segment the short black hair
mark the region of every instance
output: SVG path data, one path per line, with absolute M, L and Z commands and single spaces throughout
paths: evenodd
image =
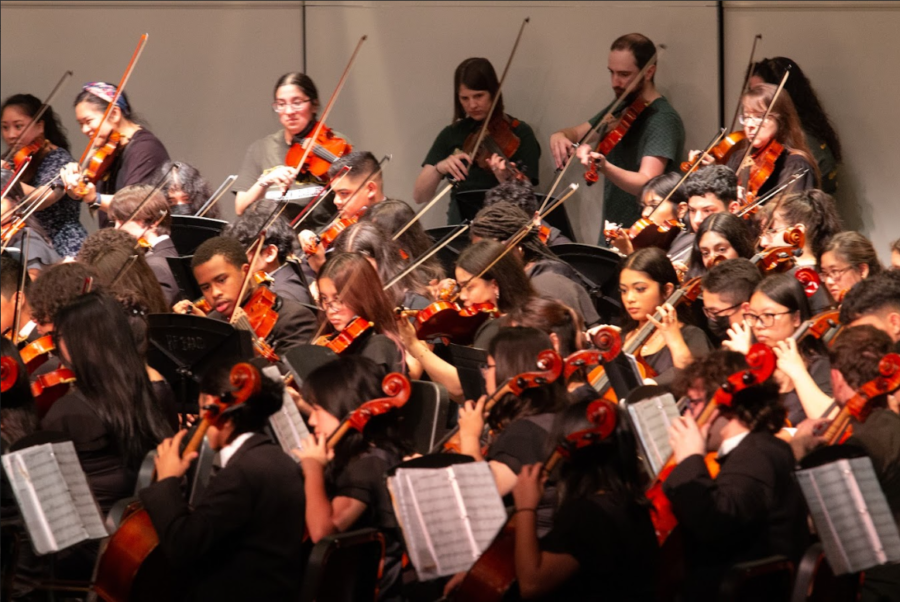
M 214 256 L 221 255 L 229 263 L 239 269 L 248 263 L 247 255 L 244 247 L 238 239 L 230 236 L 218 236 L 209 239 L 202 243 L 196 250 L 191 262 L 192 270 L 212 260 Z
M 737 200 L 737 179 L 734 171 L 724 165 L 712 165 L 697 170 L 687 178 L 683 186 L 686 195 L 688 199 L 694 196 L 703 196 L 708 193 L 712 193 L 726 205 Z
M 282 407 L 284 387 L 283 382 L 273 380 L 264 375 L 255 361 L 249 363 L 259 372 L 261 387 L 259 392 L 249 397 L 245 402 L 226 411 L 228 416 L 233 422 L 235 429 L 234 434 L 238 435 L 247 432 L 259 431 L 265 427 L 269 417 Z M 214 364 L 205 371 L 200 381 L 200 391 L 220 398 L 227 402 L 229 395 L 235 390 L 230 380 L 231 369 L 242 361 L 235 358 L 224 358 Z
M 254 203 L 234 222 L 225 227 L 222 232 L 223 236 L 235 238 L 245 247 L 249 248 L 261 231 L 262 227 L 271 216 L 276 205 L 271 201 L 261 200 Z M 294 252 L 297 240 L 295 234 L 283 216 L 279 216 L 269 226 L 266 230 L 265 245 L 274 245 L 278 251 L 278 258 L 281 263 L 285 262 L 288 256 Z
M 703 277 L 701 284 L 702 289 L 709 292 L 723 295 L 732 303 L 740 303 L 748 301 L 763 278 L 760 269 L 749 260 L 744 258 L 737 258 L 724 261 L 712 267 Z
M 328 171 L 327 176 L 328 179 L 334 178 L 345 166 L 351 168 L 348 176 L 354 179 L 361 178 L 367 178 L 378 170 L 379 164 L 377 159 L 374 154 L 369 151 L 352 151 L 334 161 Z
M 4 255 L 0 258 L 0 293 L 7 299 L 11 298 L 18 290 L 18 286 L 19 280 L 22 274 L 22 264 L 11 257 Z M 25 277 L 25 285 L 26 293 L 31 283 L 31 280 L 26 270 Z
M 840 319 L 843 324 L 848 324 L 864 316 L 873 314 L 885 309 L 889 309 L 900 312 L 900 271 L 894 270 L 887 270 L 876 275 L 865 279 L 853 286 L 843 299 L 840 310 Z

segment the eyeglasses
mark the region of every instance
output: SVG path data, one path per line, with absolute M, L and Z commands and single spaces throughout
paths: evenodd
M 496 368 L 496 364 L 494 364 L 482 363 L 479 367 L 482 373 L 486 373 L 488 370 Z
M 743 304 L 739 303 L 732 306 L 725 308 L 714 310 L 708 308 L 704 306 L 703 311 L 707 318 L 711 319 L 715 319 L 721 316 L 730 316 L 734 314 L 737 309 Z M 725 312 L 731 312 L 727 314 Z
M 755 323 L 763 328 L 770 328 L 774 323 L 776 316 L 791 314 L 795 312 L 789 311 L 784 312 L 756 314 L 744 312 L 745 319 L 752 325 Z
M 779 228 L 769 228 L 764 230 L 763 234 L 770 237 L 775 236 L 787 230 L 791 226 L 786 226 Z
M 740 125 L 749 125 L 758 126 L 764 121 L 762 116 L 751 116 L 739 115 L 739 121 Z M 765 123 L 771 123 L 771 122 L 775 116 L 774 114 L 769 114 L 765 119 Z
M 334 299 L 329 301 L 320 299 L 318 306 L 321 310 L 326 312 L 330 310 L 336 311 L 340 311 L 345 307 L 342 301 L 339 297 L 335 297 Z
M 296 111 L 298 111 L 306 104 L 311 102 L 311 99 L 307 99 L 302 101 L 294 101 L 290 103 L 273 103 L 273 111 L 279 114 L 286 112 L 289 107 Z
M 818 273 L 823 281 L 830 279 L 833 281 L 836 281 L 842 277 L 847 271 L 856 269 L 852 266 L 847 266 L 849 267 L 835 269 L 828 271 L 823 270 Z

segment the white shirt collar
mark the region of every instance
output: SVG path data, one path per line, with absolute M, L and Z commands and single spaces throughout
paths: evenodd
M 252 432 L 247 432 L 240 435 L 219 451 L 220 461 L 221 467 L 224 468 L 228 462 L 238 450 L 254 433 Z
M 733 451 L 749 433 L 749 430 L 741 433 L 724 440 L 720 446 L 717 456 L 719 459 L 723 458 Z
M 161 236 L 156 236 L 153 240 L 151 247 L 156 247 L 159 243 L 164 241 L 170 238 L 170 236 L 168 235 L 159 235 Z
M 20 330 L 18 334 L 20 339 L 24 339 L 28 338 L 37 325 L 33 320 L 31 320 L 23 326 Z

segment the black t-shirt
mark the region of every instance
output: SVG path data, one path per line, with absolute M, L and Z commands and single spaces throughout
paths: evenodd
M 677 371 L 674 365 L 669 347 L 665 345 L 661 350 L 653 354 L 645 355 L 644 358 L 658 375 L 652 379 L 662 386 L 670 385 L 674 381 Z M 682 336 L 695 361 L 704 356 L 713 349 L 705 333 L 698 327 L 691 325 L 685 325 L 682 329 Z
M 491 341 L 498 333 L 501 326 L 499 319 L 488 319 L 478 329 L 475 334 L 472 346 L 477 349 L 487 350 Z
M 365 337 L 357 347 L 351 348 L 350 352 L 354 354 L 369 358 L 377 364 L 382 371 L 382 377 L 390 372 L 406 373 L 405 366 L 400 350 L 395 342 L 385 335 L 374 333 Z
M 830 372 L 831 368 L 829 359 L 826 356 L 816 355 L 808 362 L 808 371 L 813 380 L 820 390 L 826 395 L 831 396 L 832 392 L 831 376 Z M 795 390 L 791 390 L 781 395 L 781 402 L 787 411 L 787 417 L 791 424 L 796 426 L 807 417 L 799 398 Z
M 556 592 L 542 599 L 549 600 L 655 600 L 659 553 L 655 532 L 650 517 L 649 510 L 616 498 L 609 494 L 593 494 L 587 498 L 567 500 L 559 508 L 552 531 L 539 542 L 542 551 L 572 555 L 579 563 L 579 571 Z

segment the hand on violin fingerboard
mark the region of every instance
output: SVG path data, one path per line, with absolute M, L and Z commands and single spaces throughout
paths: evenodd
M 468 154 L 462 152 L 451 155 L 440 161 L 434 166 L 437 171 L 442 177 L 449 175 L 454 179 L 458 181 L 463 181 L 467 178 L 469 170 L 469 166 L 471 159 Z
M 174 313 L 177 313 L 185 315 L 192 315 L 201 317 L 205 317 L 207 314 L 202 311 L 192 302 L 188 300 L 182 300 L 175 304 L 172 309 Z
M 590 167 L 593 162 L 596 166 L 601 172 L 604 168 L 606 163 L 606 157 L 599 153 L 593 151 L 591 146 L 583 144 L 576 150 L 576 154 L 584 167 Z

